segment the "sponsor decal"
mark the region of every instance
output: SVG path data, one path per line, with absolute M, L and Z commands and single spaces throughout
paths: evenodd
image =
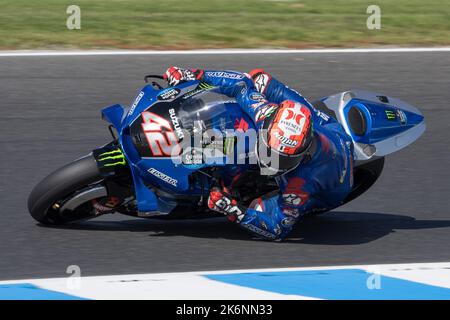
M 183 76 L 186 80 L 193 81 L 191 80 L 196 80 L 196 76 L 194 72 L 192 71 L 194 70 L 192 70 L 187 69 L 182 71 L 183 75 Z
M 257 122 L 264 120 L 264 119 L 272 114 L 278 107 L 278 105 L 273 104 L 269 104 L 263 107 L 258 110 L 255 117 Z
M 309 121 L 311 114 L 309 110 L 306 106 L 288 100 L 281 103 L 280 108 L 281 112 L 278 112 L 273 122 L 269 132 L 270 133 L 269 144 L 271 147 L 287 154 L 295 154 L 298 148 L 304 146 L 309 140 L 305 139 L 309 125 Z M 282 140 L 285 143 L 281 143 Z
M 184 137 L 184 135 L 182 129 L 181 129 L 178 117 L 177 118 L 175 109 L 171 108 L 173 109 L 169 109 L 169 113 L 171 121 L 176 133 L 179 140 L 183 139 Z
M 249 98 L 254 101 L 259 102 L 264 102 L 266 101 L 265 96 L 259 93 L 253 93 L 251 94 L 250 94 Z
M 207 76 L 214 77 L 218 77 L 232 79 L 243 79 L 244 77 L 244 75 L 239 73 L 235 73 L 223 71 L 211 71 L 209 72 L 205 72 L 206 77 Z
M 195 89 L 187 93 L 183 96 L 183 99 L 186 100 L 198 94 L 205 92 L 203 89 Z
M 160 93 L 157 97 L 157 99 L 163 101 L 167 100 L 171 100 L 175 98 L 181 91 L 180 89 L 176 88 L 169 88 Z
M 203 164 L 203 154 L 201 149 L 197 148 L 190 148 L 185 151 L 182 156 L 183 158 L 182 160 L 183 164 L 188 165 L 198 165 Z
M 128 116 L 132 115 L 136 107 L 144 95 L 144 92 L 141 91 L 138 95 L 130 108 L 129 113 L 128 111 Z
M 225 155 L 229 155 L 233 152 L 235 144 L 235 137 L 227 137 L 224 141 L 223 147 L 223 151 Z
M 224 196 L 218 200 L 214 203 L 215 207 L 221 211 L 227 214 L 227 215 L 234 214 L 238 217 L 243 215 L 243 213 L 239 207 L 237 206 L 235 201 L 228 198 L 229 197 Z
M 279 126 L 280 127 L 293 134 L 297 134 L 302 132 L 306 123 L 306 116 L 301 112 L 296 112 L 291 108 L 286 108 L 283 112 Z
M 291 121 L 287 120 L 281 120 L 280 123 L 279 127 L 280 127 L 287 130 L 288 131 L 292 134 L 296 134 L 303 131 L 304 121 L 301 126 Z
M 161 180 L 171 185 L 176 187 L 178 183 L 179 182 L 175 179 L 159 171 L 154 168 L 150 168 L 149 167 L 148 172 L 156 177 Z
M 198 88 L 205 90 L 213 89 L 214 87 L 214 86 L 209 84 L 205 82 L 201 82 L 198 86 Z
M 98 155 L 98 157 L 97 161 L 100 162 L 103 167 L 112 167 L 116 166 L 125 165 L 126 164 L 126 160 L 124 155 L 121 149 L 118 148 L 118 149 L 103 153 Z
M 396 120 L 396 115 L 395 111 L 386 109 L 385 112 L 385 113 L 387 120 L 392 121 Z
M 208 90 L 215 88 L 215 87 L 205 82 L 201 82 L 195 89 L 186 93 L 183 97 L 184 100 L 188 99 L 198 94 L 203 93 Z
M 257 234 L 266 238 L 272 239 L 276 239 L 276 235 L 273 234 L 267 231 L 257 227 L 251 224 L 241 224 L 241 226 Z
M 202 147 L 205 149 L 214 150 L 223 154 L 224 146 L 224 140 L 222 139 L 215 139 L 213 140 L 209 138 L 205 138 L 202 142 Z M 217 157 L 217 153 L 213 153 L 216 155 Z
M 318 110 L 316 110 L 318 116 L 321 118 L 326 122 L 328 122 L 330 118 L 330 116 L 329 116 L 323 112 Z
M 397 110 L 396 112 L 397 116 L 400 121 L 400 122 L 402 125 L 406 125 L 407 123 L 407 118 L 405 113 L 401 110 Z
M 293 140 L 285 136 L 283 136 L 278 132 L 280 131 L 275 131 L 274 135 L 281 143 L 282 144 L 289 147 L 295 147 L 298 143 L 298 141 Z
M 266 74 L 261 74 L 255 79 L 254 83 L 256 88 L 258 92 L 263 93 L 265 92 L 267 85 L 270 79 L 268 75 Z

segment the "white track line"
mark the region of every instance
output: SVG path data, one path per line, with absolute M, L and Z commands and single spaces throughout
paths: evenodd
M 96 50 L 72 51 L 0 51 L 0 57 L 34 57 L 67 56 L 105 56 L 128 55 L 206 55 L 259 54 L 302 54 L 315 53 L 319 54 L 328 53 L 404 53 L 427 52 L 450 52 L 450 47 L 434 47 L 422 48 L 418 47 L 416 48 L 360 48 L 338 49 L 301 49 L 297 50 L 293 49 L 230 49 L 208 50 L 168 50 L 158 51 L 154 50 L 150 51 L 128 50 Z

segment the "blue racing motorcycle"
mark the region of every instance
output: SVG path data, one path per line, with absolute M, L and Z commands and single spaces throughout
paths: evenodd
M 137 217 L 174 219 L 211 217 L 218 214 L 209 210 L 206 204 L 210 188 L 223 178 L 239 172 L 232 186 L 242 204 L 247 205 L 255 198 L 278 190 L 275 178 L 269 175 L 261 175 L 255 154 L 255 140 L 249 139 L 248 133 L 256 130 L 253 122 L 232 99 L 223 95 L 214 87 L 204 82 L 192 81 L 165 88 L 158 81 L 163 77 L 151 75 L 144 77 L 147 84 L 139 93 L 129 109 L 117 104 L 102 110 L 102 118 L 108 122 L 113 141 L 50 174 L 34 187 L 28 199 L 28 209 L 33 218 L 44 224 L 60 224 L 94 218 L 104 214 L 117 212 Z M 409 145 L 421 136 L 425 129 L 424 118 L 419 110 L 400 100 L 383 95 L 364 91 L 348 91 L 326 97 L 313 103 L 319 115 L 326 118 L 331 117 L 340 123 L 353 140 L 354 148 L 354 186 L 344 203 L 354 199 L 370 188 L 381 174 L 386 156 Z

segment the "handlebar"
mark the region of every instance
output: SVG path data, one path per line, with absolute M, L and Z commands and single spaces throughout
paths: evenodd
M 144 77 L 144 81 L 147 83 L 149 83 L 150 79 L 155 79 L 164 80 L 164 77 L 160 75 L 147 75 Z M 159 82 L 153 81 L 152 80 L 151 84 L 154 88 L 160 90 L 164 89 L 165 88 L 158 83 Z

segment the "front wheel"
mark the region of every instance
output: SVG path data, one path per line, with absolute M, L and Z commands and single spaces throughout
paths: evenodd
M 105 187 L 102 186 L 103 178 L 99 171 L 94 157 L 90 154 L 71 163 L 57 170 L 49 175 L 36 185 L 29 196 L 28 201 L 28 208 L 31 215 L 34 219 L 43 224 L 52 225 L 61 224 L 73 221 L 90 218 L 95 216 L 92 210 L 86 206 L 91 206 L 91 201 L 107 196 Z

